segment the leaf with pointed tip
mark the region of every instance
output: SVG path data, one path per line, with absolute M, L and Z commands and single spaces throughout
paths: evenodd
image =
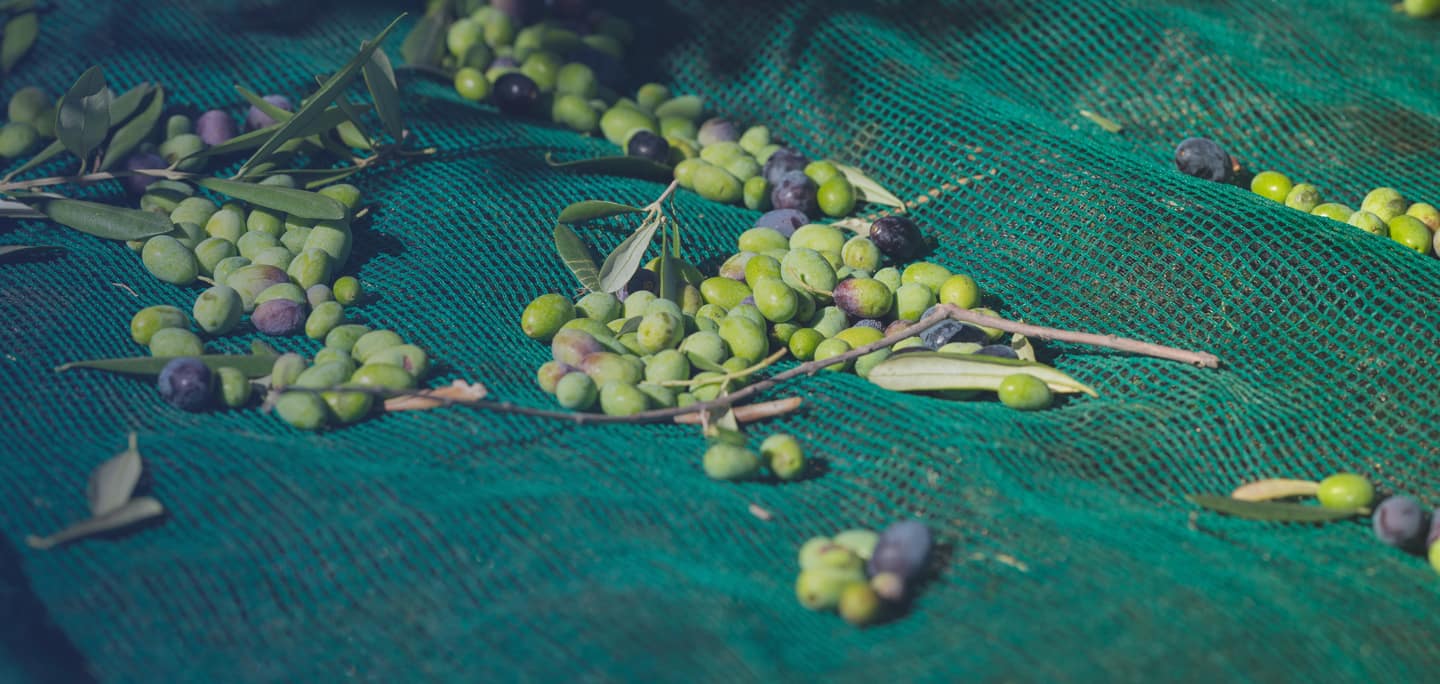
M 0 37 L 0 74 L 8 75 L 19 61 L 28 53 L 35 43 L 39 34 L 39 26 L 38 15 L 34 12 L 26 12 L 6 22 Z
M 347 216 L 345 206 L 329 197 L 313 192 L 292 188 L 216 178 L 202 178 L 198 184 L 211 190 L 266 208 L 285 212 L 301 218 L 321 220 L 341 220 Z
M 62 225 L 106 239 L 117 240 L 135 240 L 165 233 L 175 228 L 164 214 L 81 200 L 40 198 L 31 205 L 52 220 Z
M 132 432 L 132 446 L 104 462 L 93 471 L 89 479 L 86 493 L 92 515 L 102 516 L 110 513 L 129 501 L 139 481 L 143 467 L 140 454 L 133 444 L 134 437 Z
M 391 62 L 383 49 L 376 49 L 372 54 L 370 60 L 363 68 L 363 75 L 377 112 L 388 133 L 397 141 L 401 139 L 403 132 L 403 119 L 399 92 Z
M 65 150 L 65 145 L 58 139 L 53 141 L 23 165 L 7 174 L 4 178 L 4 183 L 18 175 L 32 169 L 49 160 Z
M 158 375 L 171 358 L 167 357 L 131 357 L 90 360 L 73 362 L 54 368 L 56 372 L 85 368 L 138 377 L 153 377 Z M 276 358 L 274 354 L 242 354 L 240 355 L 203 355 L 196 357 L 212 370 L 223 368 L 235 368 L 251 378 L 262 377 L 269 374 Z
M 187 159 L 204 158 L 258 148 L 277 132 L 283 124 L 277 123 L 270 126 L 241 134 L 221 144 L 209 147 L 185 158 Z M 298 133 L 296 137 L 305 137 L 332 129 L 347 119 L 346 113 L 338 107 L 332 107 L 327 109 L 308 126 Z
M 570 227 L 564 224 L 557 224 L 552 232 L 556 250 L 566 265 L 585 289 L 598 292 L 600 286 L 597 267 L 588 247 Z
M 877 182 L 867 176 L 859 169 L 855 167 L 841 164 L 835 164 L 856 191 L 857 200 L 899 208 L 904 208 L 904 202 L 883 187 Z
M 1289 503 L 1246 501 L 1222 495 L 1200 494 L 1193 494 L 1186 496 L 1191 502 L 1211 510 L 1233 516 L 1251 520 L 1281 522 L 1326 522 L 1350 518 L 1360 514 L 1359 509 L 1339 509 L 1313 505 Z
M 294 114 L 266 100 L 258 94 L 240 85 L 236 84 L 233 88 L 252 105 L 278 123 L 282 123 L 292 118 Z
M 309 101 L 298 109 L 290 119 L 280 124 L 279 128 L 242 166 L 236 177 L 242 177 L 256 166 L 265 161 L 282 145 L 299 134 L 305 127 L 316 119 L 357 77 L 364 64 L 368 62 L 372 54 L 405 15 L 401 14 L 373 39 L 364 42 L 360 51 L 338 72 L 329 78 L 311 97 Z
M 643 316 L 635 316 L 625 320 L 620 329 L 616 334 L 618 336 L 637 331 L 643 320 Z
M 158 87 L 148 82 L 142 82 L 124 93 L 113 98 L 110 103 L 110 123 L 112 127 L 122 124 L 136 112 L 145 101 L 146 97 L 156 90 Z
M 164 514 L 165 510 L 158 500 L 151 497 L 138 497 L 103 516 L 93 517 L 73 524 L 61 531 L 47 537 L 28 536 L 26 541 L 29 546 L 38 550 L 45 550 L 80 539 L 104 533 L 118 531 Z
M 63 247 L 44 245 L 4 245 L 0 247 L 0 262 L 5 262 L 13 260 L 17 260 L 21 257 L 34 252 L 40 251 L 63 250 Z
M 560 223 L 569 224 L 613 216 L 644 212 L 643 209 L 624 204 L 599 200 L 585 200 L 570 204 L 561 213 L 558 219 Z
M 599 279 L 600 290 L 611 293 L 616 292 L 625 286 L 640 267 L 656 232 L 663 221 L 653 220 L 642 224 L 607 257 L 600 270 Z
M 103 70 L 98 66 L 93 66 L 81 75 L 61 99 L 57 109 L 57 122 L 56 133 L 65 148 L 83 159 L 102 142 L 110 126 L 109 96 L 106 90 Z
M 166 97 L 162 88 L 155 88 L 153 97 L 147 107 L 137 115 L 119 127 L 111 137 L 111 141 L 106 147 L 100 170 L 107 170 L 120 161 L 133 150 L 137 148 L 154 130 L 163 112 Z M 127 97 L 129 93 L 121 97 Z

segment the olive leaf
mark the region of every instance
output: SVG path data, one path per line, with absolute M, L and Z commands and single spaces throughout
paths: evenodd
M 599 287 L 601 291 L 613 293 L 624 287 L 639 268 L 654 236 L 664 221 L 658 217 L 643 223 L 607 257 L 600 270 L 599 277 Z
M 91 518 L 73 524 L 61 531 L 46 537 L 28 536 L 26 540 L 28 545 L 38 550 L 46 550 L 72 541 L 99 534 L 120 530 L 159 516 L 164 514 L 165 510 L 158 500 L 151 497 L 139 497 L 129 501 L 106 515 Z
M 156 90 L 157 86 L 147 82 L 143 82 L 124 93 L 111 99 L 109 107 L 110 126 L 115 126 L 124 122 L 139 109 L 144 102 L 146 97 Z
M 143 142 L 152 133 L 162 114 L 165 101 L 164 89 L 156 87 L 149 105 L 142 112 L 119 127 L 111 137 L 111 141 L 106 148 L 100 170 L 107 170 L 120 161 Z M 116 105 L 131 93 L 126 93 L 116 100 Z M 112 105 L 112 112 L 120 107 Z
M 0 74 L 8 75 L 19 61 L 27 54 L 36 42 L 39 32 L 38 15 L 34 12 L 28 12 L 13 18 L 5 23 L 3 30 L 0 34 Z
M 1047 365 L 1025 361 L 968 354 L 956 354 L 940 352 L 908 352 L 894 355 L 874 367 L 869 374 L 869 381 L 885 389 L 910 392 L 917 391 L 971 390 L 996 391 L 1005 377 L 1018 373 L 1026 373 L 1046 383 L 1054 393 L 1082 393 L 1092 396 L 1098 396 L 1095 390 L 1075 380 L 1065 373 Z
M 1263 501 L 1278 499 L 1315 496 L 1318 492 L 1319 483 L 1314 481 L 1282 478 L 1269 478 L 1245 484 L 1231 492 L 1230 498 L 1245 501 Z
M 856 191 L 857 199 L 872 203 L 899 208 L 904 208 L 904 202 L 872 179 L 867 176 L 858 168 L 842 164 L 835 164 Z
M 1326 522 L 1353 517 L 1360 514 L 1360 510 L 1352 508 L 1340 509 L 1303 504 L 1250 501 L 1241 500 L 1222 495 L 1202 494 L 1191 494 L 1186 497 L 1191 502 L 1211 510 L 1233 516 L 1252 520 L 1282 522 Z
M 146 377 L 157 376 L 171 359 L 167 357 L 128 357 L 78 361 L 64 364 L 55 368 L 56 373 L 76 369 L 93 369 L 131 376 Z M 263 377 L 269 374 L 277 355 L 263 353 L 235 355 L 203 355 L 196 357 L 212 370 L 223 368 L 235 368 L 251 378 Z
M 1012 337 L 1011 343 L 1011 347 L 1015 352 L 1020 360 L 1024 361 L 1035 362 L 1037 361 L 1034 347 L 1027 337 L 1016 332 Z
M 130 500 L 141 475 L 143 467 L 141 457 L 138 451 L 136 434 L 132 431 L 129 436 L 129 446 L 127 450 L 120 453 L 98 466 L 92 473 L 88 482 L 86 495 L 93 516 L 102 516 L 112 512 Z
M 0 262 L 4 262 L 9 261 L 27 253 L 39 251 L 62 250 L 62 247 L 46 245 L 4 245 L 0 247 Z
M 377 48 L 362 69 L 365 83 L 375 105 L 376 111 L 389 134 L 398 142 L 403 136 L 403 118 L 399 93 L 392 65 L 384 50 Z
M 277 123 L 266 127 L 241 134 L 223 143 L 209 147 L 185 158 L 203 158 L 258 148 L 277 132 L 283 124 Z M 305 137 L 332 129 L 347 119 L 346 113 L 338 107 L 332 107 L 327 109 L 309 125 L 296 134 L 296 137 Z
M 65 145 L 58 139 L 53 141 L 23 165 L 7 174 L 0 182 L 6 182 L 18 175 L 34 168 L 54 157 L 65 150 Z
M 340 169 L 332 169 L 334 172 L 309 181 L 305 185 L 305 189 L 311 189 L 323 187 L 340 181 L 362 170 L 362 167 L 356 166 L 351 166 Z
M 864 236 L 869 236 L 872 224 L 872 222 L 858 217 L 849 217 L 835 221 L 830 224 L 833 227 L 847 229 Z
M 445 40 L 448 23 L 442 3 L 438 9 L 433 9 L 420 18 L 405 39 L 400 49 L 401 56 L 407 64 L 418 66 L 437 66 L 441 60 L 445 47 Z
M 36 218 L 41 219 L 48 218 L 42 213 L 26 204 L 9 200 L 0 200 L 0 218 L 25 219 L 29 219 Z
M 293 113 L 265 100 L 262 96 L 240 85 L 236 84 L 234 88 L 239 94 L 251 104 L 278 123 L 283 123 L 293 117 Z
M 280 124 L 279 129 L 256 150 L 237 172 L 236 177 L 242 177 L 266 160 L 284 143 L 295 137 L 320 115 L 356 78 L 364 64 L 368 62 L 372 54 L 405 15 L 402 13 L 374 38 L 363 43 L 361 49 L 340 71 L 333 75 L 311 96 L 309 101 L 298 109 L 291 118 Z
M 624 204 L 600 200 L 586 200 L 573 203 L 566 207 L 559 216 L 558 221 L 565 224 L 576 223 L 612 216 L 643 212 L 643 209 Z
M 329 197 L 313 192 L 291 188 L 216 178 L 204 178 L 196 182 L 201 186 L 222 194 L 266 208 L 285 212 L 301 218 L 321 220 L 341 220 L 347 216 L 345 206 Z
M 637 331 L 643 320 L 643 316 L 635 316 L 625 320 L 620 329 L 616 333 L 617 336 Z
M 674 257 L 667 244 L 662 243 L 662 249 L 657 266 L 658 284 L 658 297 L 680 304 L 685 283 L 679 264 L 679 260 Z
M 583 287 L 592 291 L 598 291 L 600 287 L 597 267 L 587 246 L 571 228 L 564 224 L 556 224 L 553 234 L 556 251 Z
M 628 156 L 610 156 L 563 162 L 555 162 L 550 154 L 546 154 L 545 161 L 553 168 L 565 169 L 577 172 L 614 175 L 661 182 L 667 182 L 673 179 L 673 167 L 646 159 Z
M 175 228 L 167 216 L 158 213 L 81 200 L 43 198 L 35 199 L 32 206 L 52 220 L 62 225 L 106 239 L 117 240 L 135 240 L 168 232 Z
M 56 133 L 63 146 L 83 160 L 103 141 L 110 124 L 110 115 L 109 111 L 110 97 L 106 90 L 103 70 L 97 65 L 87 70 L 62 97 L 58 105 Z

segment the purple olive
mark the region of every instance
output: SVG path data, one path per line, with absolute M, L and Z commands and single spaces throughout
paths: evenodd
M 168 362 L 162 369 L 157 379 L 157 388 L 163 400 L 180 409 L 193 412 L 204 410 L 210 406 L 214 397 L 213 376 L 212 370 L 195 357 L 179 357 Z
M 305 306 L 290 299 L 271 299 L 257 306 L 251 316 L 252 323 L 258 331 L 271 336 L 288 336 L 296 334 L 303 329 L 306 318 Z
M 234 120 L 226 113 L 220 110 L 208 110 L 196 120 L 195 129 L 201 139 L 206 145 L 213 146 L 226 142 L 238 134 Z
M 907 520 L 892 524 L 882 532 L 866 568 L 876 592 L 888 600 L 898 600 L 906 595 L 908 582 L 922 570 L 931 548 L 932 540 L 929 528 L 917 520 Z
M 252 105 L 248 111 L 246 119 L 247 130 L 254 130 L 274 125 L 277 121 L 257 107 Z M 293 111 L 293 105 L 289 99 L 282 95 L 266 95 L 261 99 L 285 111 Z
M 125 165 L 126 169 L 132 171 L 140 169 L 162 169 L 167 167 L 166 161 L 156 153 L 136 153 L 127 158 Z M 136 174 L 125 178 L 125 185 L 130 192 L 136 194 L 142 194 L 148 186 L 159 179 L 154 176 Z

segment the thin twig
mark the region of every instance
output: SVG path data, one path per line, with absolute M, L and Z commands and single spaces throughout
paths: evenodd
M 384 397 L 411 396 L 431 397 L 444 405 L 456 405 L 499 412 L 570 421 L 576 424 L 639 424 L 669 421 L 679 416 L 704 413 L 714 409 L 726 408 L 801 375 L 811 375 L 825 368 L 889 347 L 902 340 L 919 335 L 932 326 L 946 320 L 956 320 L 1036 337 L 1086 344 L 1190 363 L 1209 368 L 1217 368 L 1220 360 L 1213 354 L 1183 350 L 1116 336 L 1068 331 L 1021 323 L 974 312 L 943 303 L 929 316 L 877 341 L 822 360 L 810 361 L 715 399 L 681 407 L 645 411 L 625 416 L 538 409 L 502 401 L 454 399 L 435 395 L 433 390 L 398 392 L 377 388 L 336 387 L 317 389 L 291 387 L 281 391 L 318 392 L 360 391 Z

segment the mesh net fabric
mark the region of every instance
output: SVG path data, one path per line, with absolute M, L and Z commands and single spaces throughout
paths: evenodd
M 3 242 L 63 245 L 63 256 L 0 266 L 0 377 L 5 387 L 0 586 L 1 679 L 139 681 L 419 680 L 950 681 L 1234 680 L 1413 681 L 1434 670 L 1434 572 L 1421 560 L 1378 546 L 1362 521 L 1316 526 L 1254 523 L 1195 513 L 1182 497 L 1268 476 L 1319 477 L 1346 468 L 1438 504 L 1434 355 L 1440 263 L 1359 231 L 1172 170 L 1174 142 L 1194 133 L 1215 137 L 1252 167 L 1279 169 L 1354 207 L 1369 188 L 1390 184 L 1416 200 L 1440 200 L 1437 24 L 1404 19 L 1376 0 L 1268 2 L 675 2 L 633 5 L 664 38 L 642 63 L 737 120 L 763 123 L 807 152 L 859 165 L 904 198 L 926 197 L 913 214 L 941 242 L 935 261 L 974 276 L 1010 316 L 1052 326 L 1108 332 L 1219 354 L 1221 372 L 1058 344 L 1045 345 L 1055 364 L 1103 393 L 1047 412 L 1020 413 L 991 402 L 952 403 L 885 392 L 843 373 L 804 379 L 768 396 L 802 395 L 810 410 L 751 429 L 754 436 L 789 430 L 826 463 L 823 477 L 794 485 L 712 483 L 699 471 L 700 435 L 688 426 L 585 426 L 455 409 L 395 415 L 312 436 L 252 410 L 193 415 L 164 407 L 148 384 L 101 373 L 51 373 L 63 361 L 144 353 L 126 335 L 129 316 L 147 304 L 190 305 L 196 292 L 156 282 L 125 247 L 32 221 L 5 226 Z M 652 182 L 555 173 L 541 156 L 594 156 L 609 147 L 540 122 L 502 118 L 435 83 L 411 82 L 405 104 L 410 128 L 441 154 L 359 179 L 374 212 L 358 229 L 352 269 L 379 295 L 357 313 L 426 347 L 440 363 L 436 380 L 477 379 L 502 398 L 550 408 L 532 375 L 549 350 L 521 335 L 517 314 L 534 295 L 574 288 L 548 237 L 553 217 L 566 203 L 592 197 L 643 204 L 662 189 Z M 102 63 L 114 87 L 155 79 L 178 104 L 241 106 L 230 85 L 299 95 L 399 12 L 403 3 L 319 3 L 292 29 L 236 21 L 242 3 L 54 3 L 36 50 L 0 88 L 1 97 L 30 82 L 60 93 L 88 64 Z M 794 601 L 795 551 L 805 538 L 908 516 L 926 519 L 942 540 L 942 570 L 903 620 L 862 632 Z M 21 540 L 84 515 L 83 478 L 135 429 L 171 520 L 129 538 L 34 553 Z M 679 194 L 692 261 L 721 257 L 755 214 Z M 1077 114 L 1084 107 L 1127 125 L 1112 136 Z M 217 351 L 243 351 L 242 336 L 213 343 Z M 620 236 L 590 229 L 584 236 L 610 247 Z M 767 523 L 746 511 L 753 502 L 775 514 Z M 280 340 L 278 347 L 314 351 L 306 340 Z

